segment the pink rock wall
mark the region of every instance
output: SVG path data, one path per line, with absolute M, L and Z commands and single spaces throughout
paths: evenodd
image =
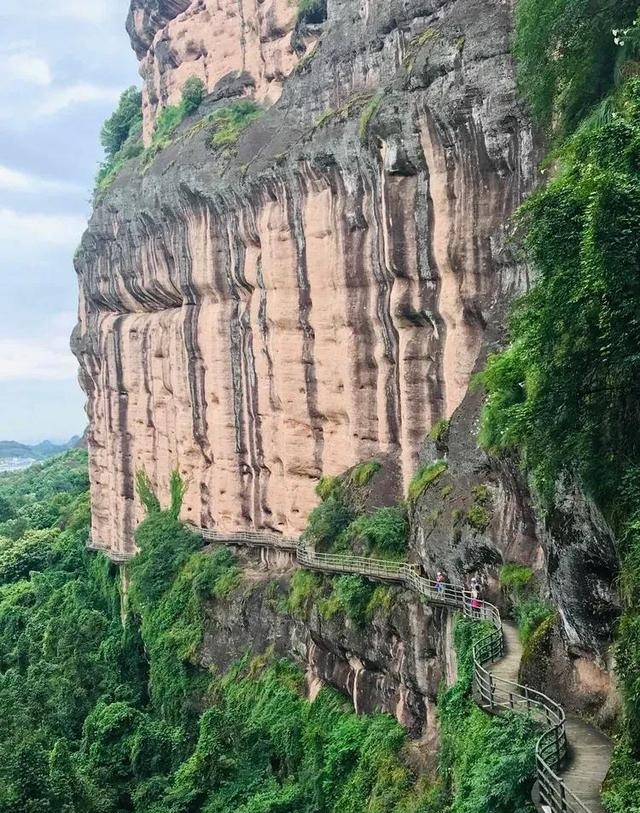
M 287 0 L 179 0 L 161 9 L 162 13 L 150 14 L 147 2 L 133 2 L 127 26 L 135 48 L 141 61 L 140 72 L 143 79 L 143 131 L 146 144 L 150 140 L 157 115 L 167 105 L 179 103 L 184 82 L 192 76 L 201 78 L 209 92 L 213 92 L 221 79 L 235 73 L 246 73 L 252 79 L 251 95 L 263 104 L 273 104 L 280 97 L 283 82 L 297 63 L 298 58 L 291 44 L 291 36 L 297 17 L 297 5 Z
M 511 258 L 505 238 L 510 215 L 532 185 L 534 149 L 528 121 L 516 105 L 510 53 L 510 11 L 498 0 L 455 0 L 430 15 L 397 2 L 379 8 L 342 0 L 333 4 L 311 66 L 287 79 L 282 97 L 226 157 L 212 156 L 197 135 L 164 150 L 149 169 L 127 168 L 94 214 L 76 263 L 80 282 L 80 320 L 73 340 L 88 401 L 94 543 L 116 554 L 134 551 L 133 531 L 142 514 L 134 486 L 135 471 L 145 468 L 165 502 L 170 471 L 177 466 L 188 483 L 183 518 L 203 526 L 268 528 L 291 536 L 304 529 L 318 479 L 377 456 L 393 461 L 406 488 L 418 464 L 418 452 L 427 432 L 439 418 L 451 416 L 463 399 L 490 322 L 502 316 L 501 305 L 527 284 L 523 269 Z M 222 29 L 217 14 L 225 14 L 224 42 L 214 51 L 223 58 L 263 66 L 263 90 L 270 87 L 262 53 L 280 40 L 262 37 L 267 16 L 284 30 L 291 22 L 289 4 L 266 0 L 238 21 L 236 2 L 194 3 L 185 10 L 161 0 L 135 0 L 132 14 L 140 29 L 133 42 L 148 66 L 156 65 L 159 37 L 166 37 L 174 53 L 186 55 L 190 20 L 200 40 L 213 43 Z M 336 110 L 355 94 L 379 92 L 384 81 L 390 82 L 366 138 L 357 111 L 351 118 L 334 115 L 325 127 L 316 125 L 324 110 Z M 170 71 L 168 100 L 188 74 L 182 57 Z M 251 18 L 256 31 L 251 62 L 241 30 Z M 438 25 L 437 37 L 423 34 Z

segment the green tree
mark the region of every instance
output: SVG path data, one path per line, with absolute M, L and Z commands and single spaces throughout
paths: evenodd
M 4 497 L 0 496 L 0 523 L 3 523 L 13 518 L 15 514 L 15 511 L 9 500 Z
M 189 115 L 195 112 L 200 106 L 204 98 L 206 89 L 203 81 L 198 77 L 192 76 L 186 80 L 182 88 L 181 93 L 182 107 L 185 115 Z
M 3 760 L 0 766 L 0 813 L 14 813 L 18 811 L 26 813 L 53 813 L 47 756 L 42 744 L 35 736 L 26 732 L 23 740 L 15 743 L 12 749 L 3 754 Z
M 113 160 L 127 140 L 142 124 L 142 94 L 137 88 L 132 86 L 122 93 L 117 107 L 113 114 L 104 122 L 100 137 L 107 160 Z
M 55 744 L 49 755 L 49 782 L 52 800 L 52 809 L 57 813 L 75 813 L 80 810 L 87 810 L 87 807 L 81 807 L 83 796 L 80 783 L 68 744 L 67 739 L 60 739 Z

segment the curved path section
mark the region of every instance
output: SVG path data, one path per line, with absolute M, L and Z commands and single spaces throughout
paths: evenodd
M 316 552 L 301 541 L 265 532 L 225 533 L 210 529 L 201 529 L 202 537 L 211 542 L 294 549 L 299 563 L 306 568 L 329 573 L 351 573 L 377 580 L 402 584 L 422 596 L 430 603 L 456 608 L 473 620 L 487 622 L 487 631 L 474 646 L 474 674 L 473 691 L 476 702 L 489 713 L 510 710 L 528 715 L 542 725 L 543 731 L 536 745 L 537 774 L 536 793 L 538 806 L 545 813 L 603 813 L 600 797 L 600 789 L 609 767 L 611 748 L 609 741 L 594 728 L 576 717 L 566 716 L 562 707 L 543 694 L 517 683 L 522 650 L 515 627 L 502 621 L 497 608 L 486 602 L 480 602 L 480 608 L 472 609 L 469 592 L 456 585 L 435 583 L 421 576 L 416 566 L 404 563 L 355 556 Z M 557 774 L 562 769 L 563 779 Z

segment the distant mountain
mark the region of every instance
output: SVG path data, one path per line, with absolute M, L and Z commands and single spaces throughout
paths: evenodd
M 72 448 L 76 448 L 78 443 L 81 439 L 79 435 L 74 435 L 66 444 L 55 444 L 47 440 L 33 446 L 29 447 L 38 457 L 43 458 L 54 456 Z
M 71 438 L 67 443 L 61 444 L 55 444 L 50 441 L 46 440 L 32 446 L 13 441 L 0 441 L 0 460 L 9 459 L 41 460 L 61 453 L 78 445 L 80 437 L 76 435 Z
M 4 458 L 15 457 L 19 458 L 26 457 L 33 457 L 33 453 L 30 447 L 26 445 L 13 441 L 0 441 L 0 458 Z

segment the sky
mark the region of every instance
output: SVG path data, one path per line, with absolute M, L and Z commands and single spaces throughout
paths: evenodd
M 72 259 L 89 216 L 92 184 L 102 153 L 98 137 L 102 123 L 114 109 L 122 89 L 139 82 L 137 63 L 124 28 L 129 0 L 0 0 L 0 439 L 33 443 L 44 439 L 65 440 L 85 429 L 84 397 L 77 383 L 77 364 L 69 349 L 69 337 L 76 321 L 77 285 Z

